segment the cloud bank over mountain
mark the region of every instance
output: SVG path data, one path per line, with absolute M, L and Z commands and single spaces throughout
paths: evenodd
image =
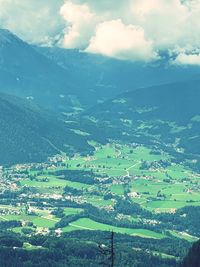
M 154 51 L 153 46 L 151 41 L 146 40 L 144 31 L 141 27 L 132 25 L 127 25 L 123 24 L 122 19 L 117 19 L 119 20 L 106 21 L 99 24 L 96 29 L 94 37 L 91 38 L 89 45 L 86 51 L 94 53 L 99 53 L 107 56 L 111 56 L 120 59 L 140 60 L 149 61 L 157 59 L 158 57 L 157 53 Z
M 163 51 L 169 53 L 174 59 L 173 64 L 195 64 L 199 65 L 200 49 L 200 22 L 199 18 L 200 10 L 200 0 L 138 0 L 103 0 L 99 1 L 89 0 L 55 0 L 47 1 L 43 0 L 39 1 L 31 0 L 0 0 L 0 27 L 8 28 L 29 42 L 47 44 L 45 45 L 55 44 L 67 48 L 76 48 L 84 51 L 101 54 L 120 59 L 138 61 L 150 61 L 159 59 L 160 55 Z
M 58 38 L 59 38 L 62 31 L 66 24 L 63 20 L 59 13 L 60 12 L 60 8 L 63 4 L 63 0 L 52 0 L 48 1 L 44 0 L 0 0 L 0 28 L 6 28 L 15 33 L 21 38 L 29 42 L 36 43 L 49 44 Z

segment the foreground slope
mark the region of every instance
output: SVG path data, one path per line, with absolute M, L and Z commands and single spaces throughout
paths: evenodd
M 63 122 L 59 121 L 51 115 L 46 112 L 41 111 L 39 108 L 30 106 L 28 102 L 17 98 L 5 95 L 0 95 L 0 123 L 1 127 L 0 134 L 0 165 L 3 164 L 30 162 L 45 160 L 47 156 L 55 154 L 61 151 L 68 152 L 72 151 L 74 149 L 87 151 L 89 147 L 83 136 L 79 136 L 67 129 Z
M 194 243 L 188 254 L 185 258 L 181 266 L 182 267 L 199 267 L 200 265 L 200 241 L 199 241 L 195 243 Z

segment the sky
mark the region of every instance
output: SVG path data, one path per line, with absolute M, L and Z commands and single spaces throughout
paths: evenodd
M 200 65 L 200 0 L 47 0 L 0 0 L 0 27 L 8 29 L 27 42 L 46 46 L 55 45 L 66 48 L 74 48 L 91 53 L 95 53 L 123 60 L 150 62 L 160 60 L 164 53 L 168 53 L 172 59 L 170 64 L 193 65 Z

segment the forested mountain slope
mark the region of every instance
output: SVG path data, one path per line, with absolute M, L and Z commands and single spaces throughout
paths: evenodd
M 32 99 L 38 103 L 55 109 L 58 106 L 63 104 L 60 94 L 64 91 L 68 94 L 69 90 L 73 91 L 74 89 L 73 85 L 69 82 L 66 71 L 53 62 L 42 55 L 29 45 L 7 30 L 0 29 L 0 91 L 22 97 Z M 69 108 L 69 102 L 66 103 L 66 109 Z
M 5 95 L 0 95 L 0 123 L 1 127 L 0 132 L 0 164 L 8 164 L 28 162 L 38 162 L 44 160 L 49 156 L 57 153 L 63 151 L 68 153 L 73 150 L 86 151 L 90 148 L 83 136 L 77 135 L 66 128 L 63 122 L 58 120 L 54 116 L 49 114 L 34 106 L 29 105 L 28 101 L 26 101 L 13 97 Z

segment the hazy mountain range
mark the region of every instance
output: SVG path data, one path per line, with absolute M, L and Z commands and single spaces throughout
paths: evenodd
M 1 130 L 0 134 L 1 146 L 1 152 L 4 156 L 0 163 L 9 163 L 40 160 L 61 150 L 67 152 L 68 145 L 74 149 L 87 151 L 90 147 L 86 141 L 93 138 L 105 142 L 108 138 L 151 143 L 168 143 L 191 154 L 199 154 L 198 142 L 200 137 L 196 133 L 200 130 L 199 120 L 200 110 L 198 102 L 200 92 L 199 67 L 184 67 L 172 65 L 163 60 L 158 63 L 149 64 L 128 62 L 80 52 L 76 50 L 70 50 L 55 48 L 36 47 L 26 43 L 7 30 L 0 29 L 0 92 L 23 98 L 24 100 L 3 95 L 0 99 L 1 103 Z M 87 132 L 86 136 L 74 132 L 81 129 Z M 21 151 L 21 157 L 18 153 L 14 151 Z

